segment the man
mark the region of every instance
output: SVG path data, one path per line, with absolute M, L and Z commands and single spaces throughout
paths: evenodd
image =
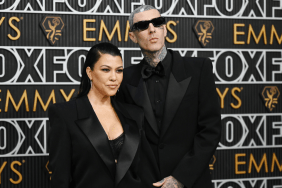
M 174 187 L 201 188 L 213 188 L 209 170 L 209 163 L 220 139 L 221 122 L 218 98 L 215 88 L 214 78 L 212 72 L 212 65 L 210 60 L 206 58 L 201 58 L 181 57 L 178 53 L 166 49 L 165 43 L 165 39 L 167 32 L 164 19 L 160 15 L 159 11 L 151 6 L 145 5 L 138 8 L 130 15 L 129 20 L 131 28 L 129 35 L 132 41 L 140 46 L 144 59 L 137 65 L 129 67 L 124 70 L 124 79 L 117 95 L 117 98 L 125 102 L 138 105 L 143 108 L 145 114 L 144 129 L 148 140 L 155 157 L 159 172 L 156 176 L 160 182 L 152 182 L 155 187 L 161 187 L 170 188 Z

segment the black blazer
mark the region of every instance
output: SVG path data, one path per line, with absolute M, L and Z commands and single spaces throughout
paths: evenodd
M 159 129 L 155 118 L 147 92 L 145 81 L 142 79 L 141 70 L 144 63 L 144 60 L 138 64 L 124 69 L 124 78 L 116 98 L 127 103 L 135 104 L 143 108 L 145 115 L 145 122 L 144 127 L 146 135 L 154 154 L 159 167 L 160 176 L 159 179 L 172 175 L 187 187 L 204 188 L 212 188 L 211 178 L 209 168 L 209 163 L 214 153 L 220 138 L 221 120 L 219 104 L 215 86 L 214 77 L 212 73 L 212 65 L 210 60 L 206 58 L 181 57 L 178 53 L 170 50 L 172 57 L 172 70 L 170 75 L 166 97 L 164 113 L 161 128 Z
M 50 151 L 49 153 L 50 169 L 52 171 L 51 184 L 51 188 L 91 188 L 95 187 L 100 188 L 111 188 L 116 187 L 120 188 L 145 187 L 151 187 L 151 182 L 155 181 L 157 172 L 153 170 L 154 166 L 154 157 L 152 151 L 148 150 L 150 147 L 147 141 L 141 138 L 146 138 L 142 130 L 142 126 L 144 118 L 144 113 L 140 108 L 132 105 L 128 105 L 112 100 L 112 104 L 122 124 L 125 136 L 124 144 L 120 153 L 117 165 L 114 161 L 114 158 L 107 136 L 96 115 L 86 95 L 85 96 L 68 102 L 51 105 L 49 109 L 50 130 L 48 139 Z M 146 170 L 142 169 L 142 165 L 147 166 Z

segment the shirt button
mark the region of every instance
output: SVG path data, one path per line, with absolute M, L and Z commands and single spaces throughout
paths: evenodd
M 160 100 L 155 101 L 158 103 L 159 103 L 162 101 Z
M 159 83 L 159 80 L 156 80 L 156 83 Z
M 164 144 L 162 143 L 159 144 L 159 149 L 163 149 L 164 148 Z

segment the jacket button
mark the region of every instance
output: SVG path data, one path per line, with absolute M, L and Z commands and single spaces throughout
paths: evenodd
M 164 144 L 162 143 L 159 144 L 159 149 L 163 149 L 164 148 Z

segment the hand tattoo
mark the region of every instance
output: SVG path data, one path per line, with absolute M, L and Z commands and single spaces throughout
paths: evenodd
M 163 183 L 165 179 L 161 179 L 163 180 L 159 181 L 159 183 Z
M 170 176 L 168 177 L 167 177 L 165 182 L 163 186 L 161 187 L 164 188 L 182 188 L 185 186 L 173 177 L 171 176 Z
M 163 45 L 163 46 L 159 51 L 153 52 L 146 51 L 142 49 L 141 50 L 143 54 L 145 59 L 152 67 L 156 67 L 158 63 L 164 59 L 167 53 L 167 50 L 165 45 Z

